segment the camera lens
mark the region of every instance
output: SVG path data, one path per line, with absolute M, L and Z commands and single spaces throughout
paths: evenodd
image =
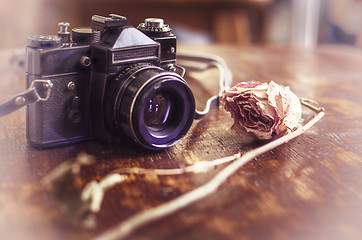
M 124 68 L 114 78 L 109 80 L 106 87 L 105 100 L 105 116 L 110 127 L 113 130 L 120 136 L 126 134 L 146 148 L 153 149 L 163 149 L 172 146 L 186 134 L 191 126 L 194 118 L 195 106 L 195 102 L 194 97 L 189 87 L 183 78 L 177 74 L 165 71 L 161 68 L 144 64 L 139 64 Z

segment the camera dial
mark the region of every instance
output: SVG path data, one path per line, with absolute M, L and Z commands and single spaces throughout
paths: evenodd
M 28 46 L 32 48 L 38 48 L 42 49 L 45 48 L 56 48 L 61 46 L 62 42 L 60 37 L 55 35 L 36 35 L 28 38 Z
M 100 40 L 100 31 L 92 28 L 90 27 L 78 27 L 72 29 L 72 40 L 74 43 L 81 44 L 85 44 L 98 43 Z
M 160 18 L 148 18 L 146 19 L 145 20 L 145 25 L 147 29 L 153 29 L 151 28 L 158 29 L 162 29 L 164 26 L 164 20 Z
M 172 29 L 171 29 L 169 25 L 164 23 L 164 20 L 160 18 L 147 18 L 144 23 L 139 24 L 138 29 L 141 31 L 146 33 L 147 36 L 147 34 L 160 35 L 168 35 L 170 34 Z

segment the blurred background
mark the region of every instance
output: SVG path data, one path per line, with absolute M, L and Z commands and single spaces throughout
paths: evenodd
M 326 43 L 345 44 L 362 47 L 362 0 L 61 0 L 14 0 L 10 1 L 0 0 L 0 15 L 1 27 L 0 48 L 21 48 L 26 46 L 28 36 L 38 34 L 56 34 L 58 30 L 57 22 L 66 21 L 70 23 L 71 27 L 82 26 L 89 26 L 92 14 L 105 15 L 114 13 L 126 16 L 132 26 L 136 26 L 147 17 L 159 17 L 164 18 L 166 23 L 170 24 L 177 36 L 180 42 L 196 44 L 219 43 L 242 45 L 255 44 L 276 44 L 293 45 L 312 48 L 317 45 Z

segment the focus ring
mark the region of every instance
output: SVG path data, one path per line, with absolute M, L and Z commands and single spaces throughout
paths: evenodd
M 142 82 L 136 76 L 142 72 L 146 70 L 152 70 L 158 73 L 162 71 L 162 69 L 157 67 L 146 64 L 138 64 L 125 67 L 113 78 L 108 81 L 104 97 L 105 115 L 107 119 L 107 124 L 120 135 L 123 131 L 121 125 L 129 122 L 129 115 L 130 107 L 132 103 L 132 94 L 130 94 L 128 88 L 132 83 L 132 89 L 138 89 L 139 86 L 142 86 Z
M 128 86 L 122 97 L 122 99 L 118 99 L 117 106 L 114 107 L 120 111 L 115 111 L 115 114 L 119 114 L 114 116 L 117 118 L 123 119 L 127 118 L 127 122 L 123 123 L 132 128 L 133 123 L 132 118 L 133 112 L 132 105 L 135 100 L 137 94 L 148 84 L 153 80 L 155 76 L 157 76 L 160 72 L 158 68 L 155 69 L 146 69 L 138 72 L 131 76 L 133 79 Z

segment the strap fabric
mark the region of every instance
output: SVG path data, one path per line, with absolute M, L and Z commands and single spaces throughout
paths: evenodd
M 41 100 L 41 98 L 38 93 L 36 89 L 37 88 L 30 88 L 25 91 L 12 97 L 6 101 L 0 104 L 0 117 L 2 117 L 15 111 L 29 104 L 34 103 L 40 100 Z
M 194 119 L 200 119 L 209 113 L 210 109 L 219 108 L 219 102 L 222 96 L 224 91 L 230 88 L 232 81 L 232 76 L 231 72 L 226 63 L 223 59 L 218 56 L 212 54 L 189 52 L 184 52 L 178 53 L 177 60 L 179 64 L 186 68 L 181 67 L 177 65 L 176 67 L 183 69 L 183 74 L 185 73 L 185 69 L 193 71 L 200 72 L 210 68 L 214 67 L 218 68 L 219 72 L 219 90 L 218 95 L 212 97 L 208 99 L 205 109 L 202 111 L 195 110 Z

